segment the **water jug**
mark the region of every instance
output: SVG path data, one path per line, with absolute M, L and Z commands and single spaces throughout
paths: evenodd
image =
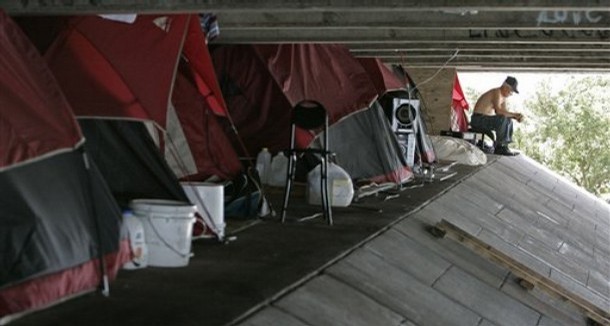
M 147 267 L 148 263 L 148 249 L 145 240 L 145 235 L 143 225 L 139 218 L 135 217 L 132 212 L 128 210 L 123 213 L 123 218 L 124 224 L 128 232 L 129 242 L 132 259 L 123 265 L 123 269 L 138 269 Z
M 272 158 L 270 171 L 268 177 L 267 184 L 274 187 L 284 187 L 286 183 L 287 173 L 288 159 L 282 151 Z
M 268 178 L 271 162 L 271 154 L 265 146 L 257 156 L 256 163 L 256 170 L 258 171 L 260 179 L 263 184 L 268 184 Z

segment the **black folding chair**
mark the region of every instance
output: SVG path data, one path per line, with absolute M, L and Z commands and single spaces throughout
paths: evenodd
M 282 209 L 281 218 L 282 223 L 285 222 L 289 199 L 295 177 L 297 158 L 305 153 L 310 153 L 317 154 L 320 158 L 321 173 L 320 184 L 320 191 L 323 210 L 323 216 L 329 225 L 333 225 L 332 214 L 328 190 L 328 165 L 331 154 L 328 150 L 329 146 L 328 135 L 328 128 L 329 120 L 327 112 L 323 105 L 317 101 L 309 100 L 303 100 L 294 107 L 292 113 L 290 143 L 290 148 L 284 152 L 288 158 L 288 164 L 284 198 Z M 323 135 L 322 148 L 311 148 L 301 149 L 295 148 L 296 127 L 308 130 L 317 130 L 322 129 Z
M 495 135 L 494 131 L 490 130 L 479 129 L 477 128 L 469 127 L 468 133 L 469 132 L 473 133 L 476 135 L 474 137 L 475 145 L 479 147 L 483 150 L 485 149 L 485 136 L 486 136 L 490 139 L 492 143 L 492 147 L 495 148 Z M 480 137 L 480 142 L 479 140 Z

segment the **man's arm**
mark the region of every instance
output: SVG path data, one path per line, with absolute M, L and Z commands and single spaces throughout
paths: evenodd
M 492 104 L 494 108 L 496 115 L 499 115 L 514 119 L 518 121 L 519 123 L 523 119 L 523 115 L 520 113 L 511 112 L 507 110 L 506 106 L 506 102 L 502 97 L 499 91 L 494 93 L 494 97 L 492 99 Z

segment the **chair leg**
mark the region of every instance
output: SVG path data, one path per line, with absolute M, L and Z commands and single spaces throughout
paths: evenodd
M 477 146 L 482 150 L 483 150 L 485 146 L 484 147 L 485 141 L 485 134 L 483 133 L 478 134 L 480 135 L 481 140 L 479 141 L 477 140 Z M 477 138 L 478 140 L 478 137 L 476 137 Z
M 485 133 L 480 132 L 476 132 L 475 135 L 475 145 L 481 149 L 482 150 L 484 150 L 485 146 Z
M 333 224 L 331 205 L 328 191 L 328 157 L 323 157 L 321 164 L 321 191 L 322 199 L 321 197 L 322 202 L 324 217 L 329 225 Z
M 476 145 L 482 150 L 486 149 L 485 148 L 485 137 L 489 138 L 492 143 L 492 147 L 496 148 L 495 147 L 495 138 L 493 134 L 489 134 L 484 132 L 480 132 L 476 134 L 475 138 L 477 143 Z M 479 143 L 478 138 L 480 135 L 481 140 Z
M 290 153 L 288 160 L 287 176 L 286 181 L 285 187 L 283 204 L 281 214 L 281 222 L 284 223 L 286 218 L 287 209 L 293 181 L 295 176 L 296 164 L 296 153 Z
M 323 181 L 324 196 L 323 200 L 325 204 L 323 208 L 325 212 L 328 225 L 333 225 L 332 211 L 328 191 L 328 166 L 330 157 L 329 156 L 328 151 L 330 147 L 329 144 L 329 137 L 328 132 L 329 118 L 327 113 L 325 116 L 323 141 L 324 139 L 324 152 L 323 156 L 324 164 L 324 170 L 322 174 Z
M 284 197 L 281 214 L 281 222 L 283 223 L 285 222 L 288 204 L 289 198 L 291 191 L 292 184 L 294 180 L 295 173 L 296 167 L 296 153 L 294 152 L 296 135 L 296 127 L 294 123 L 291 125 L 290 142 L 290 150 L 288 154 L 288 161 L 287 174 L 285 188 Z
M 326 189 L 325 168 L 325 160 L 324 156 L 321 157 L 320 166 L 320 196 L 321 204 L 323 212 L 323 218 L 327 221 L 328 221 L 328 217 L 326 207 L 326 195 L 327 187 Z

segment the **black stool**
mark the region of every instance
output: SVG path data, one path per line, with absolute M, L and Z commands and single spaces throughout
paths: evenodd
M 329 158 L 332 154 L 328 150 L 329 146 L 328 137 L 328 128 L 329 120 L 327 112 L 323 105 L 316 101 L 310 100 L 304 100 L 296 104 L 292 112 L 290 143 L 290 148 L 284 151 L 288 158 L 288 166 L 284 198 L 281 215 L 281 223 L 285 221 L 289 198 L 293 182 L 295 177 L 297 156 L 306 153 L 313 153 L 320 156 L 321 174 L 321 178 L 320 191 L 323 209 L 323 216 L 329 225 L 333 225 L 332 215 L 328 190 L 328 170 Z M 295 137 L 296 127 L 308 130 L 315 130 L 322 129 L 323 135 L 322 148 L 311 148 L 301 149 L 295 148 Z
M 476 147 L 477 145 L 480 149 L 484 150 L 485 148 L 485 136 L 487 136 L 492 142 L 492 147 L 495 148 L 495 134 L 492 130 L 488 130 L 469 127 L 468 133 L 469 132 L 475 134 L 474 139 Z M 480 142 L 478 141 L 479 139 L 480 137 Z

